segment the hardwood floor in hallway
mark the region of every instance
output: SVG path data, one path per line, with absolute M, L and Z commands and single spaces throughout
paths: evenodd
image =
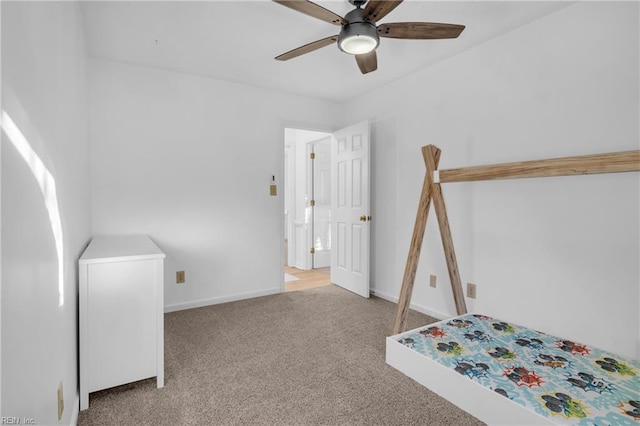
M 288 242 L 285 238 L 285 253 L 284 257 L 285 259 L 284 272 L 297 278 L 297 280 L 289 281 L 285 280 L 285 292 L 302 290 L 331 285 L 330 276 L 330 268 L 326 267 L 309 270 L 303 270 L 293 267 L 287 266 L 288 252 Z
M 285 292 L 302 290 L 307 289 L 331 285 L 330 276 L 329 272 L 324 268 L 321 270 L 303 270 L 287 266 L 285 266 L 285 273 L 298 278 L 298 280 L 285 282 Z

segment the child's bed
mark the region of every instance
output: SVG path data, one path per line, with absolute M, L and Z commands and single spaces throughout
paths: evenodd
M 621 425 L 640 425 L 640 361 L 626 360 L 614 354 L 485 316 L 469 314 L 429 325 L 387 338 L 386 358 L 387 363 L 487 423 L 516 425 L 533 424 Z
M 551 177 L 640 171 L 640 150 L 438 170 L 441 150 L 433 145 L 421 147 L 426 171 L 393 327 L 393 336 L 387 338 L 386 361 L 392 366 L 482 420 L 491 424 L 523 425 L 527 424 L 640 425 L 640 362 L 627 360 L 601 350 L 480 315 L 468 315 L 442 191 L 441 183 L 465 182 L 489 180 Z M 417 268 L 431 201 L 437 217 L 455 305 L 459 317 L 405 332 Z

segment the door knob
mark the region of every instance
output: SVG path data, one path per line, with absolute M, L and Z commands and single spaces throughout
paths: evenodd
M 365 215 L 361 215 L 363 216 L 360 216 L 360 221 L 366 221 L 367 217 Z

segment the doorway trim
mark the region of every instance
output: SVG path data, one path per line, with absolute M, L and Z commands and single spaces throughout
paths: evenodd
M 290 122 L 284 122 L 281 123 L 280 134 L 283 139 L 282 152 L 282 177 L 283 186 L 282 190 L 283 196 L 280 202 L 280 210 L 284 216 L 287 212 L 289 217 L 286 224 L 284 218 L 280 220 L 283 225 L 279 246 L 282 272 L 283 278 L 285 264 L 289 264 L 289 259 L 285 259 L 285 234 L 289 241 L 289 253 L 291 250 L 291 240 L 293 232 L 295 228 L 291 216 L 290 207 L 294 201 L 291 196 L 291 182 L 295 182 L 294 176 L 292 176 L 293 167 L 292 162 L 292 151 L 287 151 L 287 144 L 286 135 L 287 129 L 291 129 L 303 131 L 315 132 L 319 133 L 317 140 L 325 136 L 333 137 L 334 129 L 320 125 L 315 125 L 306 123 Z M 284 292 L 285 287 L 284 278 L 281 282 L 281 292 Z M 306 152 L 306 143 L 299 148 Z

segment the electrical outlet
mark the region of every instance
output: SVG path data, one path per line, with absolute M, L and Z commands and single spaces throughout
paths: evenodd
M 64 409 L 64 400 L 63 389 L 63 385 L 62 381 L 58 384 L 57 392 L 58 414 L 58 421 L 62 420 Z
M 176 271 L 176 283 L 179 284 L 185 283 L 185 271 Z
M 474 299 L 476 299 L 476 284 L 471 283 L 467 283 L 467 297 Z
M 435 288 L 436 288 L 437 284 L 437 276 L 432 274 L 430 276 L 430 282 L 429 280 L 430 287 Z

